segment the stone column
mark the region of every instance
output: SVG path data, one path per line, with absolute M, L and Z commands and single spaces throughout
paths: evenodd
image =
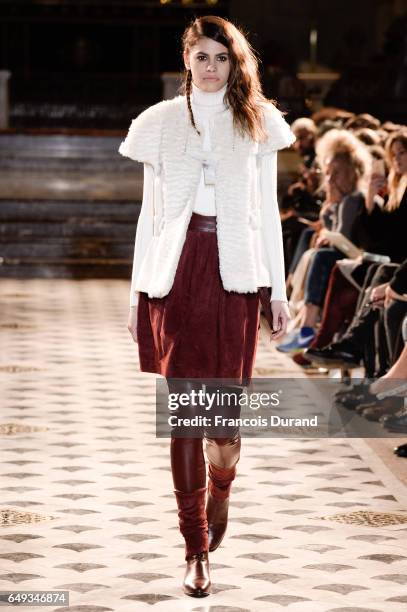
M 11 75 L 11 72 L 6 70 L 0 70 L 0 128 L 7 128 L 9 125 L 9 98 L 8 81 Z

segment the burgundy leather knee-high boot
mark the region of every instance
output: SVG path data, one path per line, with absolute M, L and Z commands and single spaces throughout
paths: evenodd
M 209 463 L 208 470 L 208 490 L 206 510 L 208 525 L 208 545 L 211 552 L 217 549 L 226 533 L 231 485 L 236 475 L 236 465 L 240 457 L 241 440 L 239 431 L 239 427 L 222 426 L 205 428 L 206 452 Z M 240 414 L 240 399 L 243 393 L 243 387 L 223 385 L 219 387 L 212 387 L 208 385 L 205 391 L 214 394 L 212 410 L 225 417 L 238 418 Z
M 205 505 L 206 489 L 206 481 L 205 464 L 202 447 L 202 440 L 191 438 L 172 438 L 171 443 L 171 461 L 178 512 L 180 530 L 185 540 L 185 557 L 187 564 L 183 585 L 184 592 L 189 595 L 202 598 L 210 593 L 210 580 L 208 554 L 208 528 Z
M 185 540 L 185 557 L 187 564 L 183 585 L 183 589 L 186 594 L 196 597 L 203 597 L 210 594 L 210 580 L 208 554 L 208 530 L 205 507 L 206 489 L 206 470 L 201 438 L 171 437 L 171 464 L 175 495 L 177 503 L 180 530 Z M 189 387 L 184 385 L 177 385 L 177 392 L 186 393 Z M 170 390 L 174 392 L 173 386 Z
M 208 545 L 211 552 L 217 549 L 224 537 L 227 528 L 230 492 L 232 483 L 236 475 L 236 465 L 240 456 L 241 439 L 239 435 L 234 438 L 228 439 L 217 438 L 211 439 L 207 438 L 206 450 L 209 462 L 208 473 L 209 478 L 208 485 L 208 492 L 206 510 L 208 525 Z
M 202 440 L 191 438 L 171 438 L 171 463 L 174 485 L 174 491 L 177 501 L 180 530 L 185 540 L 185 557 L 208 550 L 207 541 L 207 523 L 204 508 L 205 504 L 206 484 L 205 464 L 202 447 Z

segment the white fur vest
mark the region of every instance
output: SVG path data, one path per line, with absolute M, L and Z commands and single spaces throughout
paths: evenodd
M 143 260 L 135 286 L 136 290 L 148 293 L 149 297 L 162 297 L 168 294 L 172 286 L 192 212 L 204 160 L 209 159 L 215 164 L 215 197 L 217 217 L 217 232 L 220 273 L 224 290 L 240 292 L 256 292 L 259 286 L 271 284 L 258 265 L 260 249 L 258 179 L 259 156 L 291 145 L 295 138 L 279 110 L 271 104 L 262 105 L 268 139 L 263 143 L 258 143 L 248 137 L 241 137 L 233 127 L 233 117 L 229 108 L 216 115 L 212 139 L 212 150 L 208 152 L 202 149 L 202 138 L 191 125 L 184 95 L 161 102 L 150 107 L 133 120 L 126 137 L 119 147 L 119 153 L 137 161 L 152 164 L 163 196 L 156 199 L 154 226 L 154 234 Z

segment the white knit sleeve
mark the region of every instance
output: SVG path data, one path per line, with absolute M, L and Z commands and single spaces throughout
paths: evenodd
M 130 295 L 130 306 L 135 306 L 138 302 L 138 294 L 135 290 L 136 280 L 146 251 L 153 235 L 154 194 L 154 169 L 152 165 L 145 163 L 144 168 L 143 195 L 142 203 L 137 225 L 135 240 L 133 264 Z
M 272 287 L 272 300 L 287 300 L 285 281 L 285 274 L 284 255 L 281 223 L 277 198 L 277 151 L 261 156 L 260 177 L 261 200 L 262 212 L 262 239 L 264 244 L 267 261 L 266 262 L 270 275 Z

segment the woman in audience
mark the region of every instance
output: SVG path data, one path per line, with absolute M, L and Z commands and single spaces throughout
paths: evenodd
M 402 333 L 402 337 L 404 344 L 403 350 L 399 357 L 387 374 L 373 383 L 370 387 L 371 392 L 382 397 L 387 395 L 398 394 L 405 398 L 407 394 L 407 314 L 403 320 Z M 381 420 L 385 428 L 400 433 L 407 433 L 407 404 L 399 413 L 393 416 L 384 416 Z M 402 457 L 407 457 L 407 444 L 402 444 L 394 449 L 395 454 Z
M 407 129 L 392 133 L 385 146 L 386 159 L 390 170 L 387 181 L 382 173 L 373 172 L 370 177 L 365 207 L 362 211 L 357 223 L 356 233 L 360 244 L 366 251 L 389 256 L 392 263 L 400 263 L 407 257 L 407 248 L 405 242 L 405 229 L 407 225 L 407 191 L 406 187 L 407 167 Z M 334 349 L 320 350 L 330 344 L 335 333 L 341 330 L 344 323 L 352 314 L 358 300 L 358 292 L 354 285 L 344 278 L 339 267 L 335 266 L 331 276 L 325 302 L 320 329 L 305 355 L 294 360 L 301 365 L 309 366 L 312 360 L 326 367 L 338 367 L 337 352 L 341 350 L 337 342 Z M 361 286 L 369 269 L 371 278 L 379 264 L 361 264 L 352 273 Z M 385 206 L 379 206 L 384 200 L 380 193 L 386 198 Z
M 318 161 L 322 170 L 327 189 L 329 204 L 325 210 L 330 219 L 331 230 L 341 234 L 354 242 L 354 228 L 357 218 L 364 206 L 364 196 L 366 177 L 370 173 L 371 156 L 366 146 L 351 132 L 344 130 L 332 129 L 317 142 L 316 148 Z M 315 328 L 325 296 L 331 271 L 337 261 L 345 256 L 341 251 L 331 246 L 326 238 L 318 237 L 315 251 L 312 255 L 305 280 L 304 301 L 299 329 L 295 335 L 276 347 L 283 352 L 294 352 L 308 347 L 315 336 Z
M 381 173 L 372 173 L 367 194 L 366 205 L 359 220 L 358 234 L 361 242 L 369 242 L 371 251 L 388 255 L 393 263 L 401 263 L 407 256 L 407 247 L 405 241 L 407 222 L 407 130 L 403 129 L 393 133 L 388 139 L 385 149 L 390 171 L 387 181 Z M 355 347 L 361 344 L 354 339 L 359 337 L 361 326 L 366 325 L 361 318 L 359 313 L 358 319 L 354 321 L 342 340 L 323 348 L 326 337 L 322 338 L 323 332 L 319 336 L 305 354 L 306 358 L 325 367 L 337 367 L 342 358 L 341 353 L 348 352 L 350 341 Z M 378 196 L 378 191 L 387 185 L 388 193 L 384 207 L 380 206 L 381 200 Z M 355 355 L 357 364 L 360 359 L 360 355 Z

